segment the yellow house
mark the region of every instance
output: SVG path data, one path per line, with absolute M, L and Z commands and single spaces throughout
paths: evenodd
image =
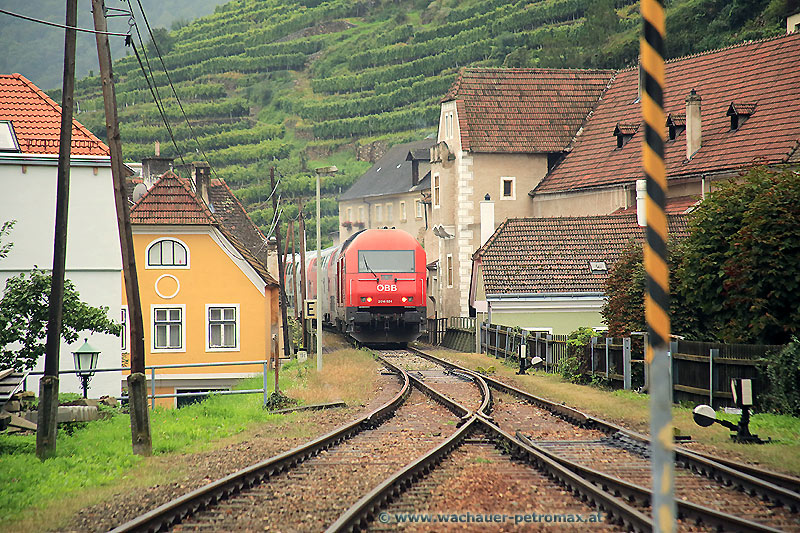
M 209 179 L 207 166 L 196 166 L 194 180 L 182 178 L 170 171 L 165 174 L 146 191 L 134 196 L 141 196 L 131 209 L 131 219 L 144 326 L 146 366 L 253 361 L 272 358 L 273 351 L 272 335 L 279 335 L 278 284 L 266 269 L 266 239 L 247 216 L 243 208 L 223 181 Z M 263 372 L 262 364 L 236 366 L 194 367 L 156 369 L 155 390 L 157 395 L 224 390 L 228 390 L 241 378 Z M 179 406 L 188 401 L 183 398 L 159 398 L 156 405 Z M 127 365 L 129 340 L 123 336 L 123 363 Z M 127 327 L 127 309 L 123 306 L 123 319 Z M 148 390 L 153 387 L 148 369 Z M 123 285 L 123 304 L 127 301 Z

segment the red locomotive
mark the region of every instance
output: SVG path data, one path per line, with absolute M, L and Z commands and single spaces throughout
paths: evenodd
M 416 340 L 424 326 L 426 317 L 426 255 L 420 244 L 406 231 L 395 229 L 368 229 L 356 233 L 339 246 L 323 250 L 321 254 L 322 269 L 326 274 L 323 278 L 321 303 L 319 307 L 324 322 L 347 334 L 362 344 L 402 344 Z M 316 298 L 317 257 L 307 258 L 307 297 Z M 294 280 L 300 277 L 298 273 L 292 272 Z

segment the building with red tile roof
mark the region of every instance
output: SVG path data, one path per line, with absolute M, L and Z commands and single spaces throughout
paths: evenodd
M 644 228 L 638 225 L 635 212 L 599 216 L 509 219 L 502 222 L 495 232 L 473 256 L 473 274 L 470 296 L 470 305 L 479 308 L 488 307 L 492 323 L 521 327 L 558 334 L 566 334 L 582 326 L 602 327 L 602 319 L 599 313 L 604 301 L 604 286 L 610 270 L 625 250 L 632 245 L 641 245 L 644 240 Z M 687 217 L 682 214 L 668 215 L 670 238 L 685 238 L 688 234 Z
M 728 178 L 753 165 L 779 165 L 800 163 L 800 50 L 800 32 L 744 44 L 673 60 L 666 62 L 666 88 L 664 94 L 665 125 L 665 159 L 671 196 L 702 195 L 701 186 L 707 192 L 715 180 Z M 644 178 L 641 168 L 641 148 L 643 129 L 624 128 L 641 123 L 638 69 L 628 69 L 619 72 L 602 96 L 563 161 L 532 190 L 535 216 L 602 214 L 629 205 L 635 190 L 635 180 Z M 700 101 L 696 114 L 687 113 L 687 101 L 693 91 Z M 697 119 L 693 127 L 700 135 L 687 152 L 693 116 Z
M 48 269 L 52 268 L 61 108 L 39 88 L 19 74 L 2 74 L 0 78 L 0 204 L 0 224 L 9 220 L 17 221 L 7 240 L 14 244 L 8 256 L 0 262 L 0 291 L 4 288 L 7 280 L 35 268 Z M 73 120 L 70 162 L 70 182 L 67 235 L 66 277 L 74 283 L 82 300 L 95 307 L 107 306 L 110 319 L 120 320 L 121 257 L 109 153 L 108 148 L 78 121 Z M 121 361 L 120 339 L 115 335 L 91 334 L 88 342 L 100 351 L 98 368 L 119 368 Z M 115 372 L 98 372 L 92 380 L 89 391 L 95 398 L 103 395 L 120 396 L 123 374 Z M 81 345 L 61 343 L 60 370 L 75 370 L 69 353 Z M 64 375 L 59 385 L 61 392 L 81 392 L 80 381 L 72 375 Z M 38 378 L 30 377 L 26 385 L 37 391 Z M 34 369 L 43 370 L 43 359 Z
M 30 81 L 21 74 L 0 75 L 0 121 L 11 121 L 18 143 L 20 153 L 29 154 L 58 155 L 61 120 L 61 107 Z M 71 151 L 72 156 L 88 156 L 109 157 L 109 148 L 77 120 L 73 120 Z
M 428 229 L 424 244 L 428 257 L 437 259 L 442 270 L 429 278 L 429 316 L 467 315 L 468 311 L 468 295 L 472 252 L 479 246 L 479 204 L 487 195 L 496 200 L 497 220 L 532 215 L 532 206 L 526 192 L 534 188 L 566 151 L 600 96 L 610 83 L 614 74 L 612 70 L 465 68 L 442 101 L 437 143 L 431 151 L 431 179 L 428 212 Z
M 249 218 L 224 181 L 210 179 L 208 165 L 196 163 L 194 179 L 187 179 L 169 171 L 151 185 L 130 210 L 139 280 L 140 295 L 145 316 L 146 358 L 150 364 L 162 364 L 253 361 L 271 358 L 277 346 L 272 337 L 279 339 L 278 284 L 268 271 L 266 264 L 266 240 Z M 230 389 L 237 380 L 260 370 L 258 365 L 242 366 L 170 369 L 156 376 L 156 393 L 172 395 L 180 392 Z M 180 406 L 182 400 L 168 398 L 160 401 L 164 406 Z

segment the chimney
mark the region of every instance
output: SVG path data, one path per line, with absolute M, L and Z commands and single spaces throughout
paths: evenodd
M 480 246 L 483 246 L 495 231 L 495 221 L 494 202 L 492 202 L 488 193 L 487 193 L 483 201 L 480 202 L 480 227 L 481 237 Z
M 701 98 L 693 88 L 686 100 L 686 139 L 687 143 L 686 148 L 686 159 L 690 161 L 693 156 L 701 147 Z
M 173 168 L 173 158 L 156 156 L 154 157 L 146 157 L 142 158 L 142 176 L 144 184 L 145 184 L 149 190 L 157 180 L 165 173 Z
M 209 197 L 210 165 L 206 162 L 202 161 L 192 162 L 194 168 L 195 186 L 195 191 L 197 196 L 201 197 L 206 204 L 210 204 Z
M 647 195 L 646 186 L 646 179 L 641 179 L 636 181 L 636 196 L 637 218 L 637 222 L 639 226 L 643 227 L 647 225 L 645 208 Z

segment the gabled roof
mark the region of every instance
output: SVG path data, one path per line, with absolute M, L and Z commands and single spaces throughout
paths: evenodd
M 20 74 L 0 75 L 0 120 L 11 120 L 16 134 L 21 154 L 48 154 L 57 155 L 59 151 L 59 143 L 61 119 L 61 107 L 29 80 Z M 110 153 L 108 147 L 78 121 L 73 119 L 71 146 L 71 156 L 103 156 L 108 157 Z
M 267 249 L 265 244 L 268 240 L 247 214 L 243 206 L 223 179 L 210 179 L 209 200 L 214 211 L 214 215 L 228 231 L 235 235 L 242 243 L 262 265 L 267 261 Z
M 408 192 L 412 189 L 412 162 L 408 157 L 410 151 L 414 159 L 418 159 L 435 144 L 435 139 L 424 139 L 424 140 L 394 145 L 346 191 L 340 195 L 339 200 L 351 200 L 365 197 L 398 194 Z M 420 179 L 424 177 L 427 170 L 424 157 L 420 162 Z
M 223 180 L 212 180 L 209 189 L 209 201 L 214 211 L 200 198 L 196 195 L 189 179 L 182 178 L 170 171 L 160 178 L 130 210 L 131 224 L 152 225 L 206 225 L 216 227 L 268 285 L 277 285 L 277 281 L 270 275 L 266 268 L 266 239 L 257 242 L 261 233 L 245 213 L 243 208 Z
M 787 162 L 798 149 L 800 135 L 800 32 L 788 35 L 744 44 L 666 62 L 665 114 L 671 114 L 676 126 L 685 124 L 685 100 L 693 88 L 701 98 L 702 136 L 701 149 L 686 162 L 686 133 L 664 143 L 668 178 L 696 175 L 700 173 L 733 171 L 755 164 L 775 164 Z M 638 99 L 639 72 L 635 68 L 619 72 L 585 124 L 570 153 L 535 189 L 534 193 L 555 192 L 625 183 L 644 177 L 641 168 L 641 140 L 645 129 L 641 127 L 623 148 L 617 149 L 616 140 L 609 134 L 617 123 L 641 123 L 641 105 Z M 732 103 L 739 112 L 749 111 L 753 115 L 735 131 L 731 131 L 728 111 Z
M 188 179 L 182 178 L 171 172 L 167 172 L 131 209 L 130 215 L 132 224 L 201 225 L 208 225 L 215 224 L 216 220 L 208 207 L 196 197 Z
M 631 243 L 642 244 L 645 230 L 637 224 L 636 213 L 581 217 L 535 218 L 509 219 L 502 223 L 490 239 L 472 257 L 481 261 L 486 295 L 506 294 L 603 293 L 609 269 Z M 681 238 L 688 235 L 686 215 L 668 215 L 670 238 Z M 608 271 L 591 271 L 590 262 L 604 262 Z
M 518 153 L 556 153 L 566 149 L 614 75 L 613 70 L 470 68 L 464 68 L 442 102 L 456 100 L 462 150 L 477 152 Z

